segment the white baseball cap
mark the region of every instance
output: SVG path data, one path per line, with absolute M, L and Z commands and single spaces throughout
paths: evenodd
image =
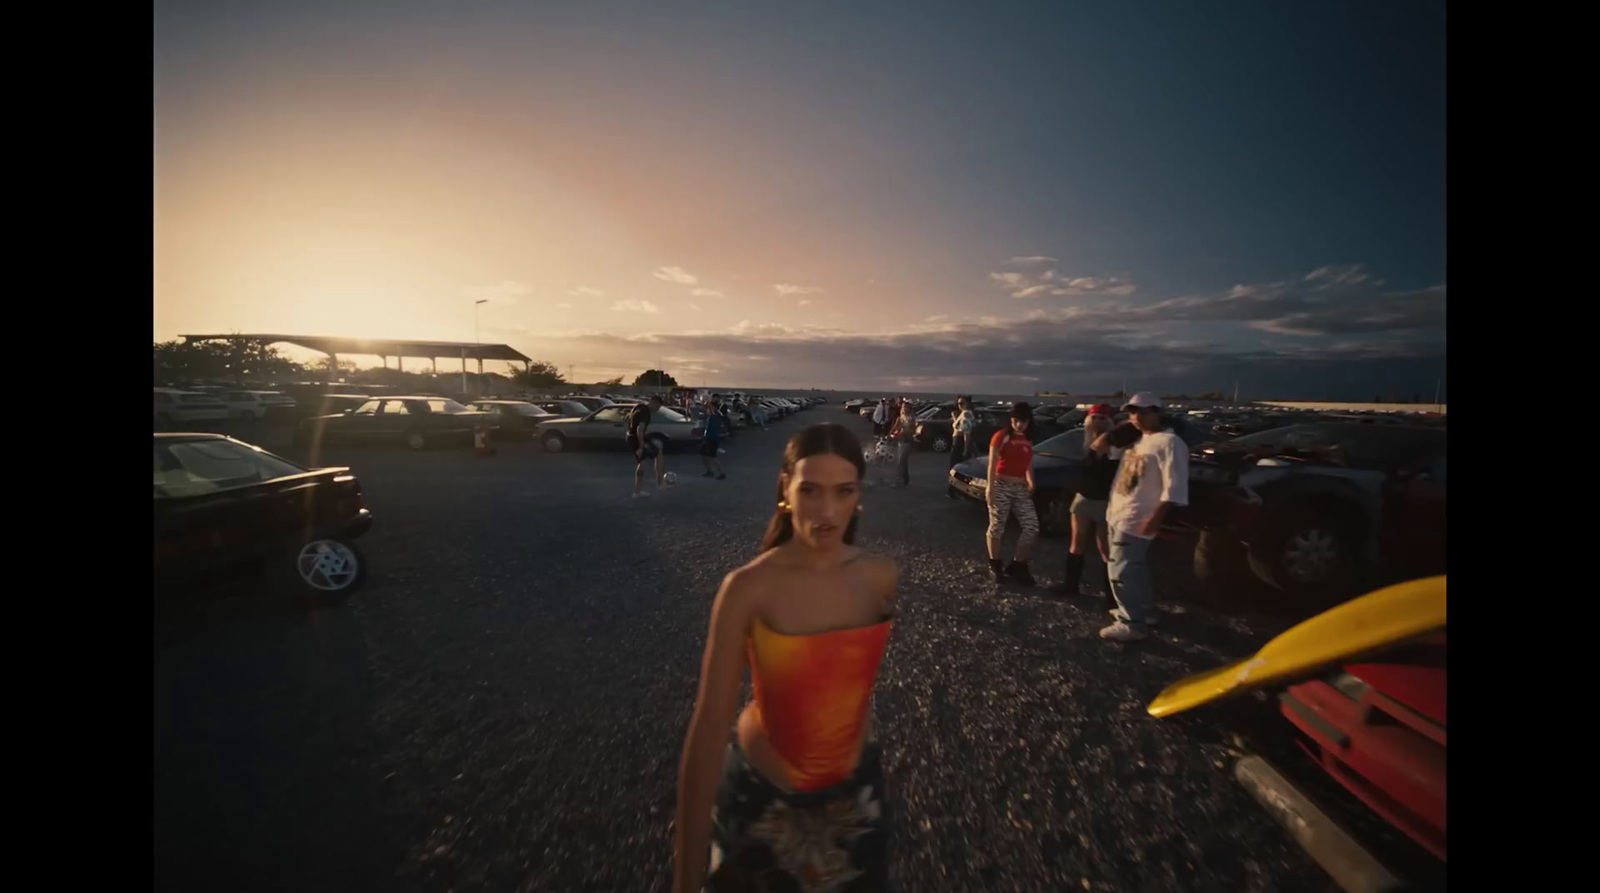
M 1125 410 L 1133 408 L 1150 408 L 1161 409 L 1161 402 L 1157 395 L 1152 392 L 1139 392 L 1126 402 L 1122 408 Z

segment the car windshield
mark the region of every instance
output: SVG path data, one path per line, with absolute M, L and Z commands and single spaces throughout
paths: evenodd
M 532 404 L 515 404 L 514 409 L 517 414 L 525 416 L 533 416 L 533 417 L 550 415 L 551 413 Z
M 198 495 L 252 484 L 305 472 L 305 468 L 255 448 L 227 440 L 204 440 L 170 443 L 156 442 L 154 449 L 154 491 L 157 498 L 172 498 Z
M 1297 424 L 1234 438 L 1229 444 L 1301 451 L 1336 451 L 1341 464 L 1370 468 L 1392 468 L 1413 463 L 1444 447 L 1447 433 L 1442 429 L 1353 424 Z
M 655 411 L 655 417 L 658 419 L 671 422 L 685 422 L 689 419 L 681 413 L 673 409 L 663 407 Z
M 1076 428 L 1047 439 L 1036 445 L 1034 451 L 1035 455 L 1045 455 L 1066 459 L 1082 459 L 1086 448 L 1084 428 Z
M 431 413 L 456 414 L 472 411 L 461 404 L 449 399 L 430 399 L 425 402 Z

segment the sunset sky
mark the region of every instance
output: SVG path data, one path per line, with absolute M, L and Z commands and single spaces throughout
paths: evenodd
M 236 331 L 472 341 L 475 300 L 482 298 L 481 335 L 595 380 L 663 364 L 684 383 L 994 393 L 1058 389 L 1244 390 L 1259 396 L 1369 399 L 1376 394 L 1431 394 L 1445 367 L 1445 44 L 1443 2 L 1016 3 L 750 2 L 156 3 L 153 337 Z

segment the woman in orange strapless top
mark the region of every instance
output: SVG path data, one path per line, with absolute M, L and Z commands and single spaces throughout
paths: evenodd
M 872 730 L 871 695 L 891 628 L 897 572 L 892 561 L 854 547 L 865 464 L 860 442 L 842 425 L 824 424 L 807 427 L 789 440 L 778 482 L 777 508 L 757 558 L 727 576 L 713 604 L 698 696 L 682 756 L 674 844 L 675 892 L 767 889 L 774 875 L 787 878 L 782 888 L 809 891 L 886 890 L 887 884 L 882 768 Z M 740 712 L 739 688 L 748 665 L 754 697 Z

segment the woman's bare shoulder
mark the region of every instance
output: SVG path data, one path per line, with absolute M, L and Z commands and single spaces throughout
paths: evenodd
M 875 588 L 887 595 L 891 595 L 898 581 L 898 567 L 894 559 L 889 556 L 864 549 L 860 549 L 850 560 L 851 565 L 856 568 L 858 573 L 865 575 L 873 584 Z

